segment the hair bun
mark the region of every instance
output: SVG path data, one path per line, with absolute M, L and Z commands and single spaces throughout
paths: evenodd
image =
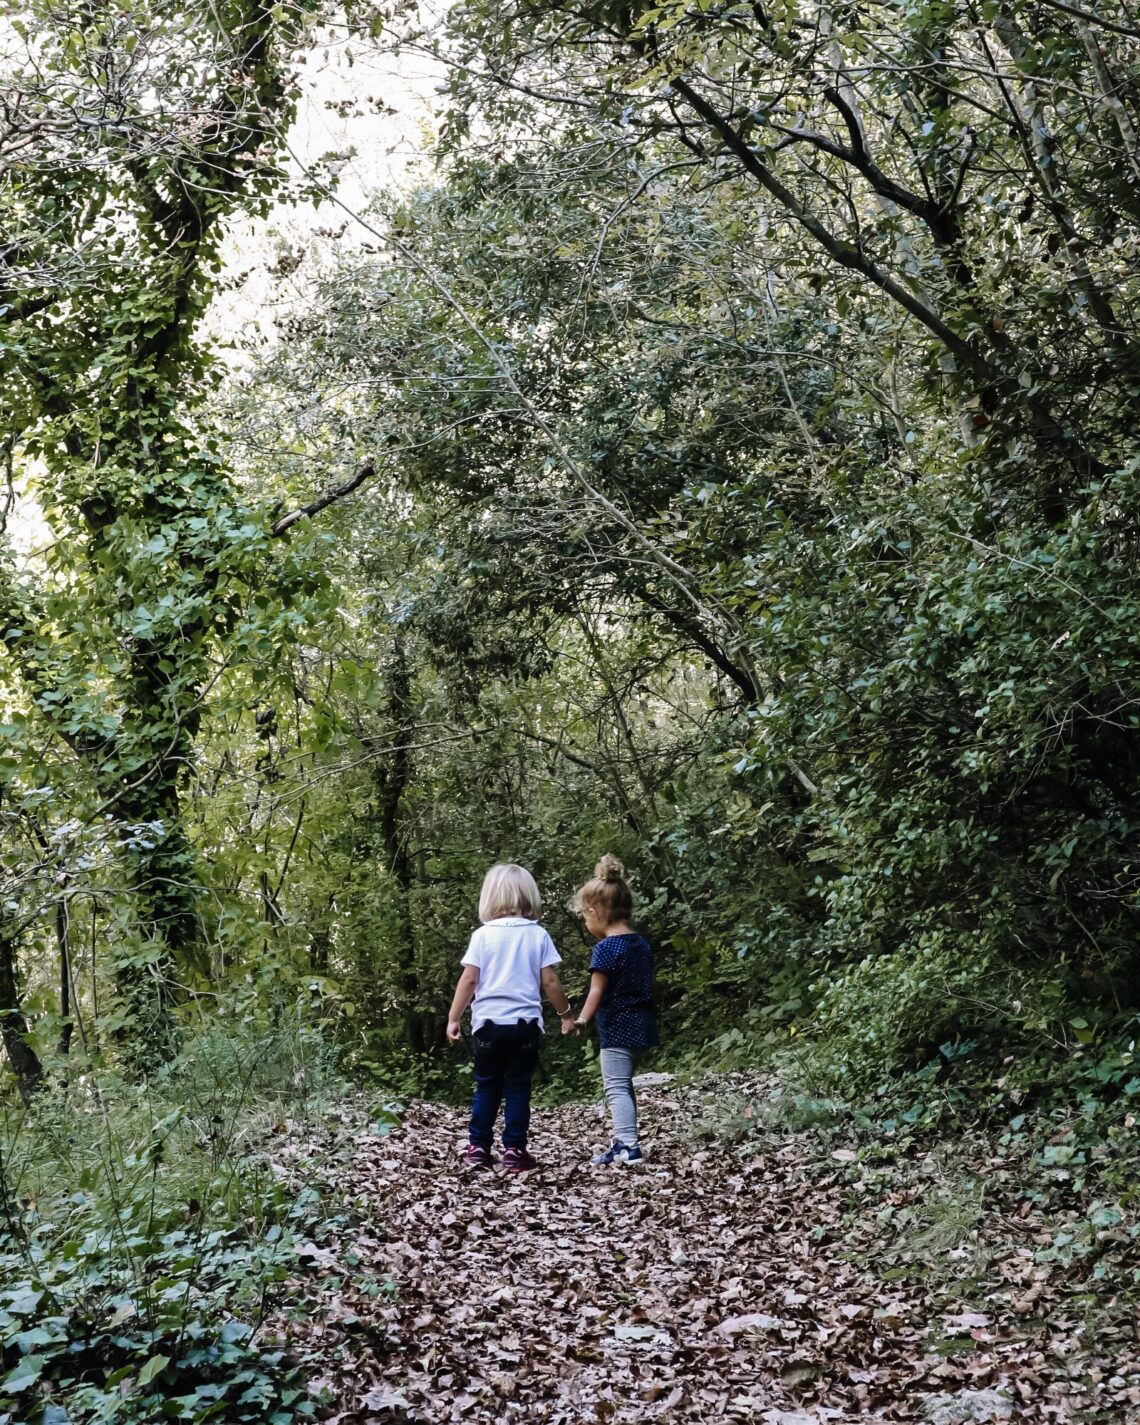
M 597 863 L 594 874 L 597 879 L 607 882 L 621 882 L 624 878 L 624 866 L 614 855 L 606 853 Z

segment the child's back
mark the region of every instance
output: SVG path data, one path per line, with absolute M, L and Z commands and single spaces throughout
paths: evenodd
M 504 1108 L 503 1163 L 510 1171 L 526 1171 L 538 1165 L 527 1151 L 531 1084 L 543 1031 L 541 997 L 544 991 L 567 1026 L 573 1014 L 554 968 L 561 960 L 548 933 L 537 921 L 542 899 L 530 873 L 514 863 L 498 863 L 487 872 L 480 897 L 479 914 L 483 924 L 472 934 L 450 1010 L 447 1035 L 455 1043 L 461 1038 L 461 1015 L 471 1005 L 475 1086 L 466 1162 L 477 1167 L 490 1167 L 494 1128 L 500 1105 Z
M 652 1003 L 653 977 L 652 950 L 648 942 L 629 925 L 633 899 L 620 862 L 609 854 L 600 859 L 593 878 L 580 888 L 574 900 L 588 930 L 598 938 L 591 960 L 591 987 L 576 1023 L 582 1029 L 597 1014 L 600 1058 L 605 1095 L 611 1111 L 615 1139 L 610 1148 L 592 1159 L 596 1164 L 639 1163 L 644 1159 L 638 1143 L 638 1123 L 633 1081 L 635 1067 L 644 1050 L 658 1043 L 657 1022 Z
M 559 963 L 560 958 L 546 929 L 534 920 L 520 916 L 499 918 L 483 925 L 474 934 L 461 963 L 478 968 L 479 976 L 471 1009 L 473 1033 L 487 1022 L 513 1024 L 521 1020 L 541 1021 L 541 971 Z
M 657 1044 L 657 1020 L 652 1001 L 654 975 L 652 947 L 639 933 L 631 932 L 607 935 L 595 945 L 591 961 L 591 970 L 606 973 L 608 981 L 597 1010 L 600 1044 L 603 1048 L 643 1049 Z

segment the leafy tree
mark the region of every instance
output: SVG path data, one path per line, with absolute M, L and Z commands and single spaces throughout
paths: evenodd
M 1047 520 L 1060 519 L 1082 479 L 1119 464 L 1119 420 L 1135 399 L 1136 343 L 1129 259 L 1135 243 L 1137 149 L 1134 122 L 1137 35 L 1126 22 L 1046 5 L 923 6 L 901 13 L 879 7 L 692 6 L 681 1 L 664 5 L 572 7 L 527 4 L 504 17 L 501 8 L 467 4 L 451 11 L 454 109 L 450 134 L 465 135 L 474 108 L 502 134 L 518 133 L 527 93 L 630 132 L 633 143 L 664 134 L 710 172 L 746 177 L 773 246 L 829 266 L 839 295 L 873 288 L 957 407 L 964 423 L 998 451 L 1013 438 L 1032 444 L 1019 472 L 1039 492 Z
M 292 112 L 291 50 L 305 32 L 307 7 L 277 8 L 237 4 L 107 7 L 65 3 L 29 4 L 10 18 L 0 142 L 7 164 L 0 196 L 5 241 L 0 253 L 0 382 L 10 525 L 18 490 L 44 512 L 51 536 L 42 555 L 23 559 L 6 543 L 0 577 L 12 765 L 41 802 L 47 785 L 80 821 L 109 815 L 126 864 L 143 942 L 120 964 L 119 989 L 161 1042 L 177 976 L 202 967 L 195 889 L 197 873 L 181 804 L 208 693 L 226 659 L 239 656 L 259 637 L 256 591 L 270 566 L 271 522 L 235 490 L 217 445 L 194 417 L 218 378 L 196 330 L 212 291 L 226 219 L 263 209 L 282 183 L 281 134 Z M 13 1005 L 15 939 L 3 938 L 5 1006 Z M 58 849 L 60 875 L 68 875 L 66 849 Z
M 718 793 L 701 806 L 680 785 L 637 799 L 636 824 L 649 846 L 686 855 L 654 870 L 694 946 L 706 935 L 755 959 L 761 977 L 794 965 L 854 1071 L 925 1054 L 954 1037 L 1047 1033 L 1060 1005 L 1092 997 L 1110 1014 L 1133 980 L 1137 760 L 1132 535 L 1133 292 L 1117 261 L 1134 247 L 1134 195 L 1117 192 L 1129 146 L 1133 39 L 1062 11 L 1024 11 L 769 15 L 748 7 L 587 11 L 532 6 L 511 16 L 468 5 L 450 12 L 452 84 L 438 185 L 368 223 L 390 257 L 348 262 L 294 332 L 301 389 L 335 367 L 339 420 L 386 435 L 413 498 L 447 508 L 472 562 L 433 613 L 435 634 L 471 669 L 489 647 L 474 610 L 505 627 L 523 609 L 553 646 L 584 609 L 667 636 L 673 657 L 706 657 L 732 687 L 701 760 Z M 618 698 L 636 746 L 655 743 L 625 692 Z

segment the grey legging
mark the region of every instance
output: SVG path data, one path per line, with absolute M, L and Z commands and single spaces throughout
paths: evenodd
M 637 1051 L 621 1048 L 601 1048 L 600 1061 L 605 1097 L 611 1114 L 614 1139 L 629 1147 L 635 1147 L 638 1141 L 637 1112 L 632 1079 L 638 1055 Z

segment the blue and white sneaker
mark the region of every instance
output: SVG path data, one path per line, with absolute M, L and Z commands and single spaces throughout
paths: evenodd
M 594 1156 L 591 1160 L 591 1165 L 602 1166 L 609 1166 L 617 1164 L 626 1165 L 638 1165 L 644 1162 L 644 1156 L 640 1148 L 636 1146 L 629 1146 L 619 1141 L 615 1141 L 607 1151 Z

